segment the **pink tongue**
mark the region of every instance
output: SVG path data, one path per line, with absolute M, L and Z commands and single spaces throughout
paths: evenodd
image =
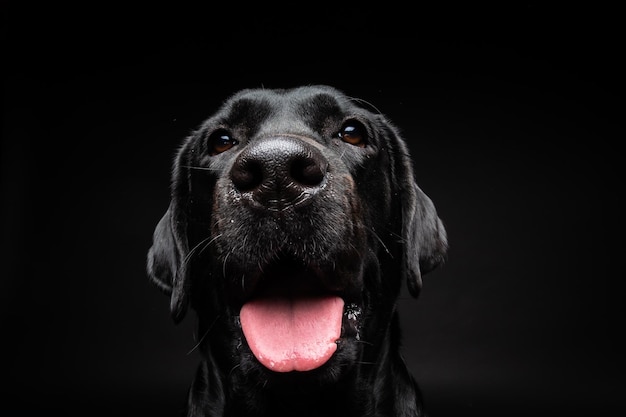
M 266 367 L 276 372 L 303 371 L 315 369 L 329 360 L 337 348 L 336 341 L 340 336 L 344 302 L 340 297 L 335 296 L 290 298 L 274 296 L 254 300 L 245 304 L 240 311 L 240 319 L 243 333 L 255 357 Z

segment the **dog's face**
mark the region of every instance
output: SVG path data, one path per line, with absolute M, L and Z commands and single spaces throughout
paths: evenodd
M 186 139 L 179 151 L 173 168 L 171 205 L 155 230 L 154 243 L 148 255 L 148 272 L 153 281 L 171 296 L 171 312 L 176 321 L 182 320 L 189 304 L 198 314 L 202 352 L 221 372 L 235 379 L 255 378 L 271 385 L 298 378 L 327 383 L 338 381 L 358 364 L 380 357 L 402 282 L 407 281 L 411 293 L 417 296 L 421 286 L 421 276 L 441 262 L 446 252 L 446 234 L 429 198 L 417 187 L 406 145 L 394 127 L 382 116 L 359 106 L 359 102 L 328 86 L 315 86 L 284 90 L 245 90 L 231 97 L 222 108 Z

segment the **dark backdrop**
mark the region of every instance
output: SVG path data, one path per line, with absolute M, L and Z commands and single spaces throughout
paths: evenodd
M 1 284 L 4 401 L 28 414 L 54 409 L 64 415 L 175 416 L 180 408 L 198 360 L 191 316 L 176 327 L 169 317 L 167 298 L 148 282 L 144 266 L 153 228 L 167 207 L 170 163 L 180 141 L 233 92 L 244 87 L 284 87 L 325 82 L 374 104 L 402 129 L 414 157 L 419 184 L 435 203 L 448 231 L 451 247 L 446 265 L 425 277 L 423 292 L 417 302 L 404 294 L 399 303 L 404 329 L 403 353 L 422 388 L 432 417 L 471 415 L 609 415 L 624 410 L 623 273 L 623 187 L 620 176 L 623 109 L 617 67 L 624 45 L 618 42 L 617 10 L 568 6 L 562 10 L 531 3 L 496 8 L 399 6 L 307 3 L 278 6 L 240 5 L 191 9 L 169 2 L 132 7 L 108 3 L 68 6 L 48 1 L 46 6 L 13 2 L 3 5 L 3 123 L 1 157 Z

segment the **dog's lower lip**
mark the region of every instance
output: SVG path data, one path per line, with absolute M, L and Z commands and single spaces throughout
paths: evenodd
M 353 338 L 360 341 L 361 321 L 362 311 L 362 307 L 356 303 L 345 303 L 344 308 L 342 326 L 342 332 L 341 334 L 342 338 Z

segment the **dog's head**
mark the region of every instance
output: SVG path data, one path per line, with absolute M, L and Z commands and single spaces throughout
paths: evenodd
M 202 352 L 224 372 L 255 373 L 269 379 L 288 373 L 335 380 L 359 362 L 375 358 L 389 327 L 402 281 L 406 281 L 411 294 L 418 296 L 422 276 L 444 260 L 447 245 L 445 231 L 430 199 L 417 186 L 407 146 L 394 126 L 385 117 L 360 106 L 359 102 L 328 86 L 311 86 L 285 90 L 244 90 L 233 96 L 181 144 L 173 167 L 170 206 L 156 228 L 148 259 L 148 274 L 155 283 L 171 297 L 171 312 L 175 322 L 183 319 L 189 305 L 198 313 Z

